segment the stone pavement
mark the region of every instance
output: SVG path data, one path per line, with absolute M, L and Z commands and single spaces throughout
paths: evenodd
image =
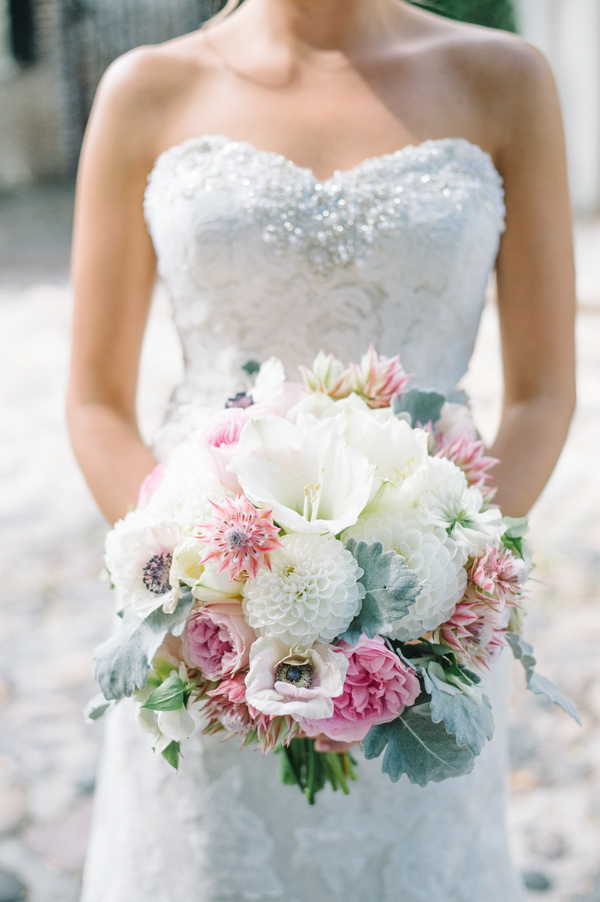
M 0 358 L 0 406 L 4 428 L 0 441 L 0 585 L 0 902 L 26 898 L 32 902 L 75 902 L 78 896 L 102 726 L 84 724 L 80 709 L 95 690 L 91 677 L 91 651 L 109 630 L 113 602 L 106 584 L 99 581 L 104 524 L 76 467 L 67 438 L 63 417 L 71 302 L 66 273 L 71 195 L 58 188 L 0 200 L 0 331 L 5 349 Z M 600 541 L 598 449 L 600 445 L 600 273 L 597 268 L 600 227 L 592 222 L 578 231 L 582 276 L 582 310 L 579 317 L 579 407 L 563 457 L 532 518 L 537 565 L 526 634 L 535 644 L 542 670 L 577 699 L 584 729 L 522 689 L 522 676 L 515 672 L 509 823 L 514 859 L 531 887 L 527 902 L 600 902 Z M 143 353 L 140 410 L 144 435 L 152 434 L 169 391 L 181 372 L 176 343 L 163 297 L 157 297 Z M 495 307 L 488 306 L 468 380 L 481 430 L 489 437 L 497 420 L 500 375 Z

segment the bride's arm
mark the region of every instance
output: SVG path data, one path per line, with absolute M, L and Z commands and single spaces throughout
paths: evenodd
M 67 414 L 74 450 L 87 482 L 102 511 L 111 522 L 126 514 L 129 505 L 136 502 L 139 486 L 156 463 L 150 450 L 144 445 L 138 430 L 135 406 L 139 356 L 155 275 L 155 256 L 143 218 L 142 203 L 147 174 L 153 164 L 153 110 L 148 110 L 154 63 L 139 53 L 122 59 L 108 71 L 99 90 L 85 138 L 78 177 L 72 264 L 72 279 L 75 299 L 72 361 L 67 404 Z
M 506 95 L 514 98 L 502 147 L 497 159 L 506 184 L 507 228 L 501 244 L 497 265 L 498 295 L 505 386 L 503 410 L 499 432 L 490 452 L 502 462 L 493 471 L 498 490 L 495 500 L 506 515 L 519 516 L 526 514 L 541 492 L 554 467 L 564 443 L 575 403 L 574 356 L 574 326 L 575 298 L 571 216 L 560 110 L 552 77 L 543 57 L 528 48 L 513 70 L 513 88 Z

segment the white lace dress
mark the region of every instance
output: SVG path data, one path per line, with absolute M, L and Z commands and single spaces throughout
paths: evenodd
M 417 373 L 416 383 L 451 395 L 466 369 L 474 344 L 488 275 L 493 266 L 504 221 L 502 182 L 487 153 L 463 139 L 434 140 L 368 161 L 323 181 L 281 156 L 215 135 L 186 141 L 160 156 L 150 178 L 144 206 L 163 278 L 169 289 L 185 355 L 186 379 L 176 394 L 159 445 L 167 451 L 194 423 L 196 405 L 221 405 L 247 384 L 243 364 L 276 355 L 284 361 L 289 379 L 322 348 L 346 361 L 357 360 L 371 342 L 385 355 L 401 354 L 406 371 Z M 518 902 L 522 894 L 509 862 L 504 827 L 506 661 L 499 660 L 486 690 L 493 700 L 497 732 L 470 775 L 419 789 L 404 778 L 395 786 L 380 771 L 380 760 L 365 761 L 359 751 L 358 779 L 349 798 L 326 789 L 311 808 L 296 788 L 280 785 L 278 756 L 238 750 L 237 741 L 195 735 L 186 744 L 179 774 L 152 752 L 134 720 L 131 703 L 122 701 L 110 716 L 98 786 L 94 823 L 84 882 L 83 902 L 423 902 Z

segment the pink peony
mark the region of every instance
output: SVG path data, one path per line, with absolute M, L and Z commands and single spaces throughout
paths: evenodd
M 374 408 L 389 407 L 394 395 L 402 394 L 407 384 L 414 376 L 405 373 L 400 363 L 399 354 L 392 358 L 378 355 L 371 343 L 368 350 L 362 358 L 359 365 L 352 364 L 349 382 L 351 386 L 350 390 L 355 392 L 364 398 L 369 407 Z
M 164 480 L 166 464 L 165 462 L 161 462 L 147 475 L 140 486 L 136 507 L 140 509 L 145 508 L 152 496 Z
M 228 571 L 231 580 L 256 576 L 261 566 L 270 567 L 270 552 L 282 546 L 278 537 L 279 529 L 274 525 L 270 511 L 256 509 L 244 496 L 238 495 L 235 501 L 225 498 L 221 505 L 211 502 L 216 512 L 215 516 L 208 522 L 199 526 L 199 537 L 207 544 L 207 551 L 203 557 L 203 563 L 213 559 L 221 563 L 219 572 Z
M 247 624 L 243 616 L 241 605 L 237 602 L 208 604 L 191 615 L 186 625 L 183 637 L 184 658 L 190 667 L 198 668 L 208 680 L 218 680 L 231 675 L 248 666 L 250 647 L 256 637 L 254 632 Z
M 203 432 L 203 437 L 215 469 L 215 474 L 221 483 L 231 490 L 237 492 L 242 491 L 236 474 L 228 472 L 227 468 L 232 458 L 237 452 L 239 437 L 243 427 L 253 414 L 250 409 L 238 407 L 231 407 L 216 414 L 210 421 Z
M 387 646 L 381 636 L 370 639 L 363 635 L 356 646 L 351 646 L 343 641 L 336 647 L 350 660 L 342 695 L 334 700 L 334 712 L 332 717 L 320 720 L 302 719 L 300 723 L 302 730 L 309 736 L 314 737 L 322 733 L 334 740 L 348 742 L 362 740 L 373 725 L 392 721 L 408 706 L 413 704 L 419 694 L 420 688 L 416 675 Z

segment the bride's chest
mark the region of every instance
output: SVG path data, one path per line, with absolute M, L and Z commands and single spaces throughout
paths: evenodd
M 282 156 L 216 135 L 183 142 L 160 156 L 149 179 L 144 208 L 164 276 L 196 276 L 199 282 L 226 283 L 234 276 L 254 278 L 258 263 L 264 273 L 297 272 L 323 283 L 351 269 L 399 269 L 417 279 L 447 276 L 460 258 L 487 260 L 503 226 L 504 209 L 501 180 L 488 155 L 464 139 L 442 139 L 371 159 L 322 181 Z

